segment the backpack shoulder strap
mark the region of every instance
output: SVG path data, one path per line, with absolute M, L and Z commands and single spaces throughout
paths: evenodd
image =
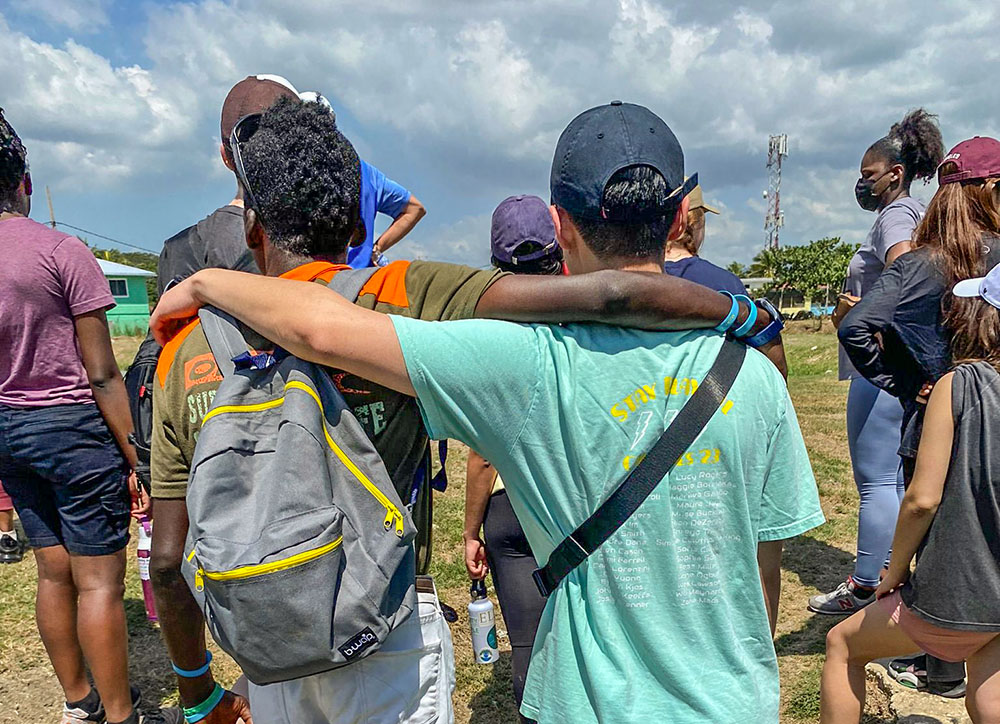
M 534 571 L 533 576 L 541 596 L 547 597 L 565 577 L 592 554 L 630 518 L 676 464 L 679 459 L 698 436 L 725 399 L 742 365 L 746 352 L 746 346 L 727 337 L 711 369 L 696 390 L 642 461 L 636 465 L 620 484 L 592 515 L 556 547 L 543 567 Z
M 224 378 L 230 376 L 235 370 L 234 358 L 248 351 L 249 347 L 235 319 L 228 314 L 214 307 L 204 307 L 199 312 L 199 318 L 219 371 Z
M 342 296 L 352 302 L 356 301 L 363 287 L 381 267 L 369 267 L 362 269 L 349 269 L 338 272 L 333 276 L 327 286 Z

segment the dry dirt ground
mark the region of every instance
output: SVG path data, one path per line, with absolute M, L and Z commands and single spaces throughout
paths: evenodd
M 782 685 L 782 723 L 818 722 L 818 690 L 826 630 L 836 621 L 811 615 L 804 606 L 809 595 L 835 587 L 851 569 L 856 526 L 857 495 L 851 478 L 844 424 L 846 386 L 836 381 L 835 338 L 828 326 L 817 332 L 811 322 L 786 335 L 791 370 L 790 387 L 810 453 L 829 523 L 788 544 L 784 560 L 783 591 L 776 642 Z M 456 721 L 462 724 L 504 724 L 517 721 L 510 691 L 509 648 L 495 667 L 474 664 L 464 615 L 468 584 L 460 557 L 465 451 L 453 444 L 449 462 L 450 488 L 437 498 L 434 536 L 435 560 L 433 568 L 443 600 L 460 612 L 459 623 L 452 626 L 457 662 Z M 49 667 L 33 622 L 34 561 L 30 553 L 21 565 L 0 567 L 0 724 L 40 724 L 58 721 L 62 695 Z M 130 630 L 131 672 L 148 700 L 176 703 L 176 691 L 168 660 L 157 629 L 145 621 L 134 556 L 130 556 L 126 601 Z M 882 689 L 872 684 L 865 722 L 875 724 L 893 721 Z M 238 673 L 235 666 L 217 651 L 215 668 L 218 678 L 228 685 Z M 116 340 L 121 364 L 127 363 L 139 342 L 135 338 Z

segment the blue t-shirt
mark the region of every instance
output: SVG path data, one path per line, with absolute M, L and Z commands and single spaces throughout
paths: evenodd
M 667 261 L 664 265 L 665 272 L 673 276 L 682 278 L 702 285 L 717 291 L 728 291 L 734 294 L 747 294 L 747 290 L 741 280 L 733 273 L 695 255 L 678 261 Z
M 635 515 L 551 594 L 539 624 L 521 712 L 542 724 L 663 721 L 679 724 L 778 724 L 779 673 L 757 567 L 757 543 L 795 536 L 824 522 L 816 486 L 798 423 L 783 378 L 763 355 L 751 349 L 727 399 L 689 450 Z M 656 333 L 597 325 L 525 326 L 486 320 L 431 323 L 391 317 L 431 437 L 461 439 L 495 465 L 539 563 L 601 503 L 656 440 L 712 366 L 723 336 L 703 331 Z
M 375 221 L 377 213 L 385 214 L 395 219 L 405 208 L 411 196 L 409 191 L 384 175 L 380 170 L 361 160 L 360 215 L 367 231 L 364 243 L 348 250 L 348 264 L 353 268 L 365 268 L 371 265 L 371 257 L 375 236 Z

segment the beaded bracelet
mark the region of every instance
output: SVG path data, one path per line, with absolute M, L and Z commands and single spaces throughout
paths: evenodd
M 194 724 L 208 716 L 219 703 L 225 694 L 225 690 L 217 682 L 215 687 L 207 699 L 199 704 L 193 707 L 183 709 L 184 718 L 187 724 Z
M 206 663 L 200 668 L 193 670 L 185 670 L 180 668 L 171 661 L 171 665 L 175 673 L 182 678 L 197 678 L 203 675 L 209 671 L 212 660 L 212 654 L 210 651 L 206 651 Z

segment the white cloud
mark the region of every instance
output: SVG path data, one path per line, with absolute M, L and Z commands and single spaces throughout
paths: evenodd
M 363 153 L 428 203 L 430 214 L 407 243 L 416 255 L 418 242 L 436 255 L 482 263 L 488 237 L 483 212 L 509 193 L 543 191 L 556 138 L 571 117 L 588 107 L 617 97 L 645 104 L 666 118 L 686 149 L 690 170 L 699 171 L 708 197 L 726 207 L 725 217 L 712 221 L 708 244 L 719 253 L 748 258 L 762 243 L 760 192 L 766 185 L 764 165 L 768 133 L 788 132 L 791 146 L 783 188 L 787 225 L 782 236 L 792 242 L 842 233 L 857 241 L 872 220 L 854 206 L 851 191 L 861 153 L 909 108 L 923 105 L 940 114 L 947 144 L 976 133 L 1000 136 L 1000 105 L 989 69 L 1000 57 L 993 37 L 999 14 L 995 6 L 969 0 L 887 0 L 881 4 L 811 0 L 780 6 L 760 0 L 733 5 L 695 1 L 621 0 L 617 3 L 509 0 L 472 4 L 449 0 L 347 2 L 262 0 L 205 0 L 149 7 L 142 29 L 145 55 L 135 64 L 108 60 L 121 54 L 70 40 L 52 46 L 28 36 L 0 16 L 0 65 L 9 71 L 0 78 L 0 101 L 29 142 L 33 161 L 48 165 L 66 189 L 113 190 L 141 183 L 169 190 L 190 175 L 225 177 L 216 157 L 219 108 L 231 84 L 250 73 L 268 72 L 284 74 L 302 89 L 316 88 L 333 100 L 342 124 Z M 108 1 L 45 0 L 31 12 L 63 27 L 96 28 L 110 16 Z

